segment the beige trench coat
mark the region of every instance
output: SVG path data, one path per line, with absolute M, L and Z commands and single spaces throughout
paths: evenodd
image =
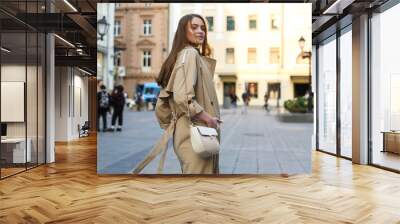
M 156 105 L 156 116 L 162 128 L 166 129 L 166 133 L 173 133 L 173 142 L 174 150 L 180 163 L 183 174 L 215 174 L 219 173 L 218 155 L 205 159 L 196 154 L 192 148 L 190 138 L 190 121 L 188 116 L 188 112 L 191 117 L 203 111 L 213 116 L 220 118 L 219 105 L 213 81 L 213 77 L 216 63 L 214 59 L 203 56 L 192 46 L 187 46 L 179 53 L 169 81 L 166 87 L 160 91 L 159 99 Z M 161 148 L 165 149 L 169 137 L 165 133 L 163 137 L 156 145 L 153 149 L 158 152 L 149 153 L 154 155 L 162 152 Z M 166 153 L 165 150 L 159 166 L 159 173 L 162 168 Z M 207 126 L 202 121 L 192 119 L 194 124 L 198 125 Z M 145 165 L 136 169 L 137 174 Z

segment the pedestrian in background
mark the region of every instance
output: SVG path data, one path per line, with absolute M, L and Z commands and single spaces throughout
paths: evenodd
M 152 110 L 155 111 L 155 109 L 157 101 L 159 94 L 159 92 L 157 92 L 156 97 L 152 99 Z
M 99 132 L 100 130 L 100 118 L 102 118 L 103 127 L 102 131 L 105 132 L 108 130 L 107 127 L 107 113 L 109 112 L 110 108 L 110 95 L 107 91 L 105 85 L 101 85 L 100 88 L 100 90 L 97 94 L 97 104 L 98 108 L 97 123 L 98 127 L 97 128 Z
M 267 113 L 270 111 L 268 107 L 269 105 L 268 106 L 269 96 L 269 91 L 267 91 L 264 96 L 264 107 Z
M 136 100 L 135 104 L 136 102 L 137 111 L 141 111 L 142 103 L 142 97 L 141 92 L 137 92 L 136 96 Z
M 247 91 L 247 90 L 242 94 L 243 106 L 242 114 L 247 114 L 248 112 L 248 108 L 250 100 L 250 96 L 248 92 Z
M 235 94 L 233 90 L 230 95 L 231 103 L 232 106 L 234 110 L 234 113 L 236 113 L 237 104 L 238 98 L 236 94 Z
M 122 131 L 123 119 L 123 112 L 125 104 L 125 95 L 123 91 L 123 89 L 124 89 L 122 85 L 117 85 L 111 96 L 112 100 L 113 111 L 112 120 L 112 125 L 111 127 L 112 131 L 118 130 L 116 131 Z M 116 129 L 115 130 L 115 125 L 117 118 L 118 120 L 118 124 Z

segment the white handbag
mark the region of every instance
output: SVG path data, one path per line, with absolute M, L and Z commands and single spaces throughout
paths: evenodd
M 191 125 L 190 128 L 190 135 L 192 147 L 195 153 L 199 154 L 202 158 L 207 158 L 213 155 L 219 154 L 220 144 L 219 146 L 218 136 L 218 132 L 213 128 L 201 126 L 197 126 Z
M 215 155 L 219 154 L 220 146 L 218 138 L 218 133 L 216 129 L 209 127 L 202 126 L 198 126 L 194 125 L 189 112 L 189 106 L 187 103 L 188 114 L 189 120 L 191 124 L 190 125 L 190 134 L 191 144 L 194 151 L 196 153 L 201 157 L 204 158 L 208 158 L 214 155 Z M 186 92 L 187 92 L 186 79 L 186 74 L 184 74 Z

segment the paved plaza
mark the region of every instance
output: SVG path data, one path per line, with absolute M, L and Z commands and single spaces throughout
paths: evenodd
M 223 123 L 221 134 L 220 173 L 225 174 L 250 174 L 307 173 L 311 172 L 311 138 L 313 127 L 313 123 L 283 123 L 278 120 L 276 113 L 272 112 L 268 114 L 260 108 L 250 108 L 245 116 L 238 108 L 236 112 L 232 109 L 221 110 Z M 102 174 L 124 174 L 131 173 L 137 163 L 141 161 L 151 149 L 153 145 L 160 137 L 163 131 L 159 127 L 153 112 L 149 111 L 137 112 L 126 110 L 124 114 L 124 126 L 122 132 L 99 132 L 97 140 L 98 144 L 98 172 Z M 172 147 L 172 140 L 170 142 L 163 174 L 181 174 L 180 166 Z M 149 174 L 156 174 L 159 156 L 145 168 L 142 173 Z

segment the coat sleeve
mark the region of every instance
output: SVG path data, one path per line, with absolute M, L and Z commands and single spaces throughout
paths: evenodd
M 155 109 L 155 114 L 159 124 L 162 129 L 166 129 L 170 124 L 172 119 L 172 112 L 171 108 L 169 104 L 169 93 L 163 89 L 162 89 L 157 99 Z
M 198 76 L 197 72 L 198 70 L 196 61 L 198 56 L 197 50 L 188 49 L 183 52 L 183 56 L 178 58 L 177 63 L 182 63 L 177 71 L 173 85 L 173 98 L 177 105 L 179 111 L 187 114 L 189 106 L 189 113 L 191 117 L 192 117 L 204 110 L 202 106 L 197 102 L 195 92 L 195 87 L 197 80 Z

